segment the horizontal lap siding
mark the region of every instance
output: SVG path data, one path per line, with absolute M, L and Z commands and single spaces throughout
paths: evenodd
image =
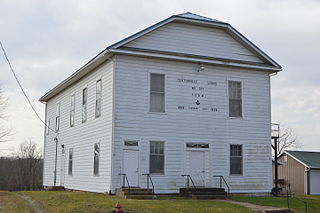
M 61 145 L 64 144 L 66 152 L 65 159 L 65 188 L 97 192 L 107 192 L 110 188 L 111 166 L 112 119 L 113 80 L 113 62 L 106 62 L 81 80 L 52 99 L 47 102 L 47 119 L 50 119 L 50 127 L 55 129 L 56 102 L 60 102 L 60 128 L 58 136 L 59 142 L 58 148 L 57 175 L 57 185 L 60 185 L 61 161 Z M 55 150 L 55 144 L 53 139 L 57 134 L 51 131 L 50 134 L 46 136 L 45 155 L 44 185 L 53 186 Z M 100 77 L 102 80 L 102 90 L 101 117 L 95 118 L 96 82 Z M 93 155 L 94 143 L 100 143 L 100 151 L 99 176 L 93 176 Z M 87 121 L 82 123 L 81 111 L 82 107 L 82 89 L 87 86 L 88 90 Z M 75 94 L 75 122 L 74 127 L 69 127 L 70 98 L 73 93 Z M 73 148 L 74 155 L 73 164 L 73 176 L 68 176 L 68 158 L 69 148 Z
M 214 57 L 239 60 L 262 63 L 262 61 L 222 29 L 217 29 L 192 25 L 177 23 L 169 23 L 141 37 L 136 39 L 125 45 L 127 47 L 141 48 L 146 49 L 168 51 L 190 54 Z
M 140 160 L 140 183 L 143 187 L 146 179 L 141 174 L 149 172 L 149 141 L 154 140 L 165 141 L 165 175 L 153 176 L 157 192 L 177 192 L 179 187 L 183 187 L 185 183 L 181 175 L 187 172 L 186 163 L 189 158 L 185 146 L 186 142 L 210 143 L 210 150 L 205 152 L 205 162 L 207 183 L 212 186 L 218 182 L 211 175 L 221 175 L 225 176 L 230 185 L 233 192 L 268 192 L 271 188 L 271 163 L 270 140 L 270 100 L 269 75 L 265 72 L 248 71 L 241 69 L 236 69 L 205 65 L 205 72 L 197 73 L 198 64 L 124 56 L 116 56 L 115 87 L 115 100 L 114 167 L 113 181 L 115 188 L 120 186 L 121 182 L 117 174 L 122 172 L 122 158 L 123 140 L 139 140 Z M 218 85 L 210 89 L 209 93 L 205 93 L 209 98 L 201 100 L 216 107 L 219 111 L 215 112 L 180 110 L 176 107 L 190 98 L 190 85 L 186 85 L 185 90 L 177 83 L 177 78 L 196 79 L 200 81 L 215 81 Z M 161 72 L 166 73 L 166 114 L 161 114 L 148 113 L 148 72 Z M 228 119 L 227 79 L 241 80 L 243 85 L 243 119 Z M 244 144 L 244 175 L 239 177 L 229 175 L 229 144 Z

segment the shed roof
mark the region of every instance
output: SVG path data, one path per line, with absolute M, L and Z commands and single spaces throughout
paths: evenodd
M 320 169 L 320 152 L 316 152 L 302 151 L 286 151 L 284 152 L 290 155 L 296 159 L 300 161 L 307 166 L 307 167 L 312 168 Z

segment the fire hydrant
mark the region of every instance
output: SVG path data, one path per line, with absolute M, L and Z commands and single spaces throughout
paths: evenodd
M 120 208 L 122 208 L 120 204 L 121 203 L 116 203 L 116 204 L 112 212 L 113 213 L 123 213 L 123 210 Z

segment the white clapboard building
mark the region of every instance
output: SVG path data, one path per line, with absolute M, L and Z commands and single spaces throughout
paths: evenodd
M 188 12 L 172 16 L 116 43 L 109 46 L 73 74 L 44 95 L 39 100 L 45 104 L 45 117 L 46 123 L 44 145 L 44 167 L 43 186 L 63 186 L 68 189 L 107 193 L 114 193 L 116 189 L 123 185 L 123 178 L 125 173 L 130 186 L 146 187 L 147 173 L 152 178 L 156 193 L 175 193 L 185 186 L 188 174 L 197 187 L 214 187 L 218 180 L 215 176 L 223 176 L 233 193 L 256 193 L 270 192 L 272 186 L 270 80 L 270 76 L 280 71 L 282 67 L 229 24 L 224 22 L 194 14 Z

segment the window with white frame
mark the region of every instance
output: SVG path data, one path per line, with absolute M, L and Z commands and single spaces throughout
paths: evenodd
M 70 127 L 73 127 L 74 126 L 75 112 L 75 94 L 73 94 L 72 96 L 71 94 L 70 107 Z
M 87 102 L 88 90 L 89 89 L 85 88 L 82 91 L 82 123 L 86 122 L 87 118 Z
M 47 123 L 46 121 L 46 125 L 45 132 L 46 130 L 46 135 L 49 135 L 50 127 L 50 119 L 48 119 Z
M 56 111 L 55 126 L 55 130 L 58 131 L 59 131 L 60 121 L 60 103 L 57 103 L 56 107 Z
M 150 174 L 164 174 L 164 163 L 165 159 L 164 152 L 164 142 L 160 141 L 151 141 L 150 144 L 150 154 L 149 158 L 150 158 L 149 166 L 149 170 Z
M 101 116 L 101 107 L 102 91 L 102 82 L 100 78 L 97 82 L 96 80 L 96 100 L 95 113 L 95 117 L 97 117 Z
M 98 175 L 99 173 L 99 165 L 100 149 L 100 145 L 99 143 L 95 143 L 94 146 L 94 169 L 93 171 L 94 175 Z
M 149 111 L 152 112 L 165 112 L 165 75 L 163 74 L 150 73 L 150 96 Z
M 230 145 L 230 175 L 242 175 L 243 173 L 243 156 L 242 145 Z
M 68 167 L 68 174 L 71 175 L 72 175 L 73 171 L 73 148 L 70 148 L 69 151 Z
M 239 81 L 230 81 L 228 82 L 229 100 L 229 117 L 242 117 L 242 89 L 241 82 Z

